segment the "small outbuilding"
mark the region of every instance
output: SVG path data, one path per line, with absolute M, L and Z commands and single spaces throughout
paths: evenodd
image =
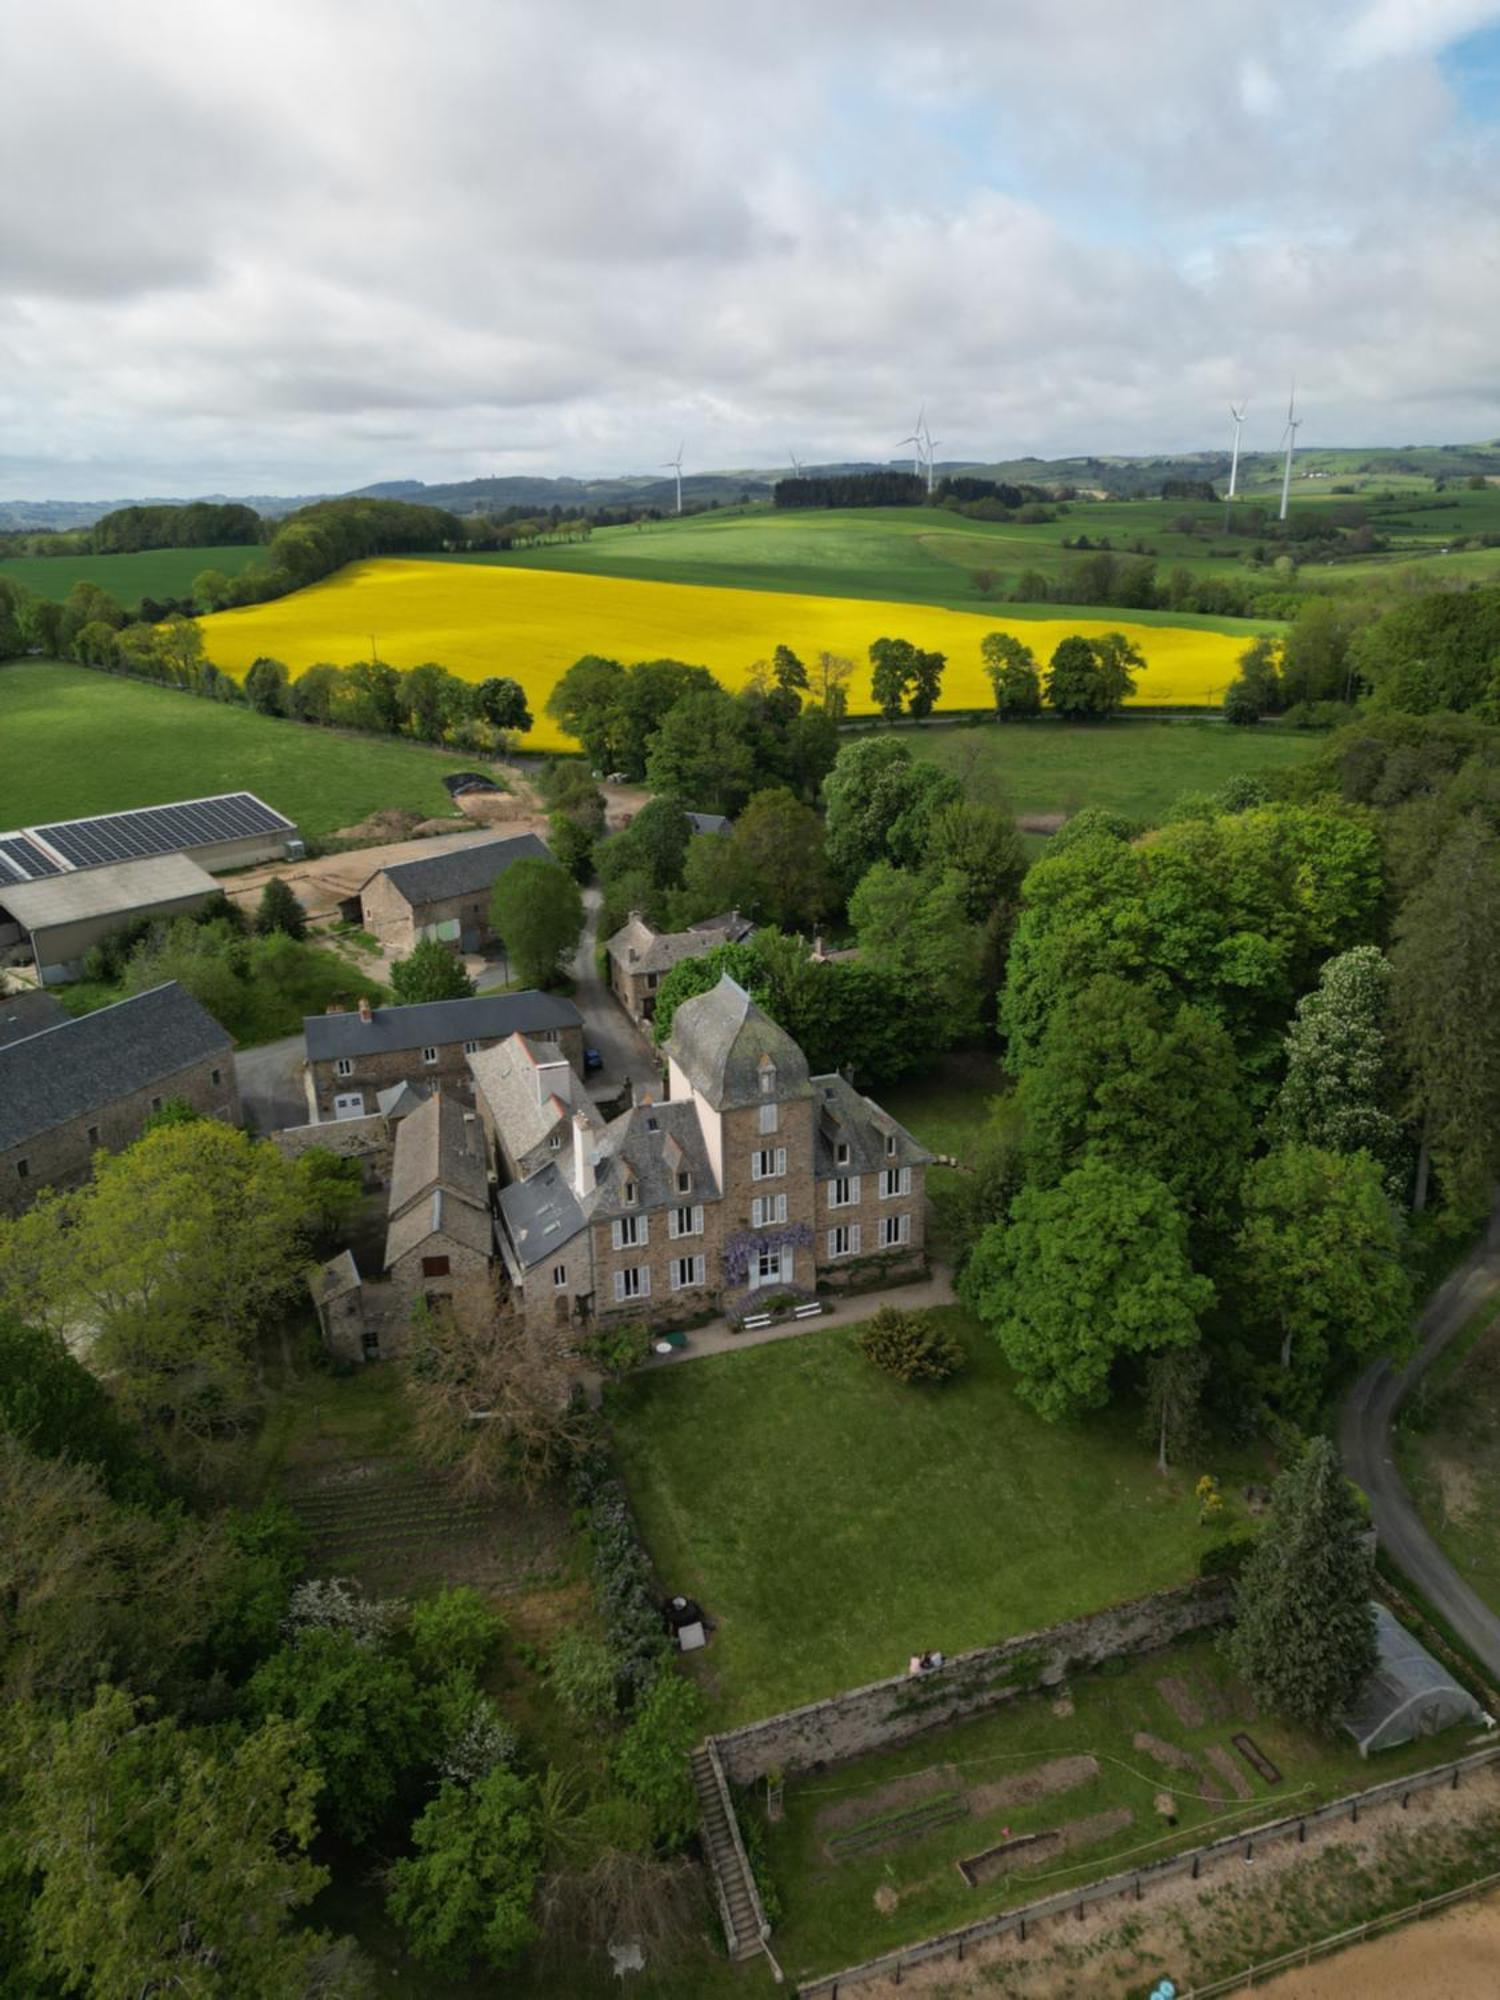
M 1373 1604 L 1379 1660 L 1342 1724 L 1355 1740 L 1362 1756 L 1436 1734 L 1467 1722 L 1483 1726 L 1488 1720 L 1482 1707 L 1382 1603 Z
M 112 934 L 141 918 L 174 916 L 196 910 L 217 893 L 217 883 L 200 865 L 183 853 L 160 855 L 57 873 L 27 882 L 0 882 L 0 950 L 12 958 L 31 955 L 42 985 L 56 985 L 81 976 L 86 952 Z

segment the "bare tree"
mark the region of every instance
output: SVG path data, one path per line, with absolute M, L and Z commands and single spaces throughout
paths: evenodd
M 530 1498 L 556 1476 L 586 1436 L 586 1417 L 567 1374 L 513 1313 L 503 1313 L 487 1324 L 445 1308 L 421 1308 L 415 1316 L 406 1385 L 413 1407 L 417 1448 L 432 1464 L 450 1472 L 463 1492 L 487 1497 L 506 1487 L 517 1487 Z

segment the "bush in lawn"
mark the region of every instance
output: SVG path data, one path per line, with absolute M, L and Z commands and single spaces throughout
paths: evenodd
M 548 1677 L 554 1693 L 567 1712 L 577 1720 L 601 1720 L 614 1713 L 616 1706 L 616 1662 L 609 1646 L 585 1633 L 569 1630 L 550 1650 L 547 1661 Z
M 861 1331 L 857 1342 L 863 1354 L 883 1371 L 906 1383 L 938 1382 L 949 1379 L 963 1367 L 965 1358 L 962 1346 L 924 1314 L 886 1306 L 880 1309 Z
M 697 1806 L 689 1757 L 702 1732 L 705 1703 L 698 1686 L 674 1672 L 661 1673 L 637 1704 L 631 1724 L 618 1746 L 613 1762 L 614 1776 L 624 1792 L 649 1810 L 655 1842 L 667 1852 L 684 1845 L 697 1824 Z
M 419 1673 L 436 1675 L 456 1669 L 477 1675 L 503 1638 L 506 1624 L 478 1590 L 466 1585 L 443 1588 L 413 1603 L 407 1621 L 407 1643 Z
M 601 1330 L 580 1343 L 580 1353 L 611 1379 L 617 1379 L 639 1366 L 648 1358 L 651 1347 L 651 1330 L 644 1322 L 628 1322 L 622 1325 Z

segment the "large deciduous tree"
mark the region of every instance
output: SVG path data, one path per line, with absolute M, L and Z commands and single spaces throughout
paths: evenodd
M 1409 1148 L 1401 1114 L 1402 1080 L 1393 1036 L 1391 964 L 1374 945 L 1366 945 L 1335 956 L 1323 965 L 1318 986 L 1300 1001 L 1286 1040 L 1287 1069 L 1275 1106 L 1275 1127 L 1283 1137 L 1337 1152 L 1366 1151 L 1382 1165 L 1392 1198 L 1401 1198 L 1409 1180 Z
M 502 939 L 518 978 L 526 985 L 544 987 L 552 983 L 577 946 L 583 928 L 584 912 L 580 891 L 574 878 L 559 863 L 537 857 L 516 861 L 497 881 L 491 895 L 491 919 L 495 932 Z
M 919 875 L 881 860 L 865 873 L 850 899 L 849 912 L 865 962 L 918 990 L 925 996 L 931 1033 L 938 1047 L 948 1048 L 978 1032 L 982 994 L 983 933 L 968 917 L 969 882 L 956 867 Z
M 407 957 L 392 962 L 390 978 L 393 995 L 398 1004 L 411 1005 L 473 996 L 475 986 L 460 956 L 436 938 L 421 938 Z
M 1004 719 L 1023 719 L 1039 715 L 1041 707 L 1041 683 L 1035 655 L 1031 648 L 1013 634 L 1003 631 L 987 633 L 979 643 L 984 670 L 992 686 L 996 711 Z
M 905 741 L 890 736 L 865 736 L 843 745 L 825 782 L 827 854 L 837 876 L 850 888 L 875 861 L 888 860 L 905 867 L 921 867 L 928 859 L 929 835 L 936 813 L 963 798 L 959 779 L 930 761 L 916 759 Z
M 651 736 L 644 768 L 653 791 L 687 802 L 692 810 L 736 814 L 753 790 L 755 763 L 748 710 L 721 688 L 714 686 L 681 696 L 663 716 Z
M 1026 1187 L 1014 1201 L 1009 1225 L 991 1226 L 979 1240 L 961 1282 L 961 1295 L 995 1335 L 1009 1364 L 1018 1372 L 1020 1394 L 1047 1419 L 1056 1421 L 1107 1403 L 1112 1368 L 1119 1357 L 1197 1344 L 1199 1316 L 1214 1302 L 1212 1282 L 1193 1272 L 1187 1253 L 1187 1222 L 1165 1183 L 1143 1170 L 1120 1168 L 1098 1157 L 1086 1159 L 1052 1188 Z
M 413 1854 L 397 1861 L 391 1871 L 390 1911 L 420 1961 L 456 1978 L 477 1958 L 496 1971 L 503 1971 L 539 1934 L 532 1910 L 544 1860 L 542 1833 L 536 1812 L 536 1781 L 499 1765 L 470 1788 L 446 1781 L 412 1827 Z
M 1237 1273 L 1243 1323 L 1260 1336 L 1267 1387 L 1301 1420 L 1313 1417 L 1332 1374 L 1340 1362 L 1381 1352 L 1402 1353 L 1412 1341 L 1410 1286 L 1401 1259 L 1401 1225 L 1384 1189 L 1379 1165 L 1366 1153 L 1341 1154 L 1302 1144 L 1287 1144 L 1267 1154 L 1248 1168 L 1242 1188 L 1243 1220 L 1237 1241 Z
M 1319 1437 L 1274 1484 L 1270 1517 L 1241 1576 L 1236 1595 L 1235 1622 L 1229 1644 L 1231 1657 L 1263 1706 L 1308 1728 L 1331 1729 L 1375 1669 L 1377 1655 L 1372 1600 L 1374 1556 L 1366 1544 L 1366 1525 L 1332 1443 Z

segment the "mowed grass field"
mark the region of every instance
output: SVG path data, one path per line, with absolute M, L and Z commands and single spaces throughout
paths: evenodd
M 993 704 L 978 648 L 985 633 L 1008 624 L 1004 606 L 984 615 L 917 603 L 780 593 L 434 561 L 386 559 L 351 565 L 323 583 L 269 603 L 217 615 L 202 621 L 208 657 L 238 678 L 260 654 L 275 656 L 296 672 L 321 659 L 344 663 L 377 654 L 400 669 L 435 660 L 469 680 L 509 674 L 525 687 L 537 724 L 527 741 L 532 748 L 562 747 L 568 741 L 543 711 L 555 681 L 579 656 L 595 652 L 629 662 L 666 656 L 709 667 L 728 688 L 742 684 L 751 666 L 783 642 L 809 661 L 824 649 L 854 657 L 860 666 L 850 686 L 850 712 L 872 713 L 867 648 L 881 636 L 900 636 L 948 656 L 940 707 L 977 708 Z M 1023 634 L 1044 663 L 1063 636 L 1121 630 L 1139 642 L 1148 661 L 1134 700 L 1142 706 L 1216 705 L 1236 671 L 1244 637 L 1183 626 L 1144 626 L 1128 616 L 1062 613 L 1026 623 Z
M 904 731 L 903 739 L 916 753 L 954 771 L 974 795 L 991 796 L 997 789 L 1016 813 L 1076 812 L 1086 806 L 1104 807 L 1152 824 L 1185 792 L 1212 791 L 1238 776 L 1273 776 L 1306 761 L 1323 743 L 1322 735 L 1265 726 L 1244 730 L 1206 719 L 1153 720 L 1137 715 L 1095 725 L 1065 724 L 1049 719 L 1021 725 L 944 725 Z
M 240 789 L 251 790 L 295 820 L 307 838 L 320 839 L 382 807 L 406 807 L 433 816 L 452 814 L 440 776 L 468 760 L 382 739 L 348 737 L 257 716 L 248 710 L 70 665 L 25 660 L 0 666 L 0 741 L 6 753 L 0 815 L 5 827 L 111 811 Z
M 1163 1480 L 1128 1408 L 1069 1425 L 1046 1425 L 1017 1400 L 995 1343 L 958 1307 L 940 1313 L 970 1356 L 965 1374 L 934 1389 L 901 1385 L 861 1356 L 852 1326 L 824 1326 L 795 1339 L 638 1373 L 606 1392 L 611 1425 L 634 1508 L 665 1589 L 694 1596 L 717 1624 L 711 1649 L 694 1657 L 721 1726 L 768 1714 L 903 1670 L 909 1655 L 931 1646 L 955 1653 L 1191 1578 L 1203 1545 L 1192 1481 L 1211 1469 L 1229 1492 L 1264 1472 L 1248 1455 L 1216 1450 L 1210 1464 L 1186 1463 Z
M 160 600 L 188 597 L 194 580 L 204 569 L 216 569 L 235 577 L 266 553 L 259 544 L 221 547 L 161 549 L 133 554 L 97 556 L 17 557 L 0 560 L 0 578 L 14 581 L 36 596 L 61 601 L 78 581 L 90 581 L 108 591 L 124 609 L 132 612 L 144 596 Z

